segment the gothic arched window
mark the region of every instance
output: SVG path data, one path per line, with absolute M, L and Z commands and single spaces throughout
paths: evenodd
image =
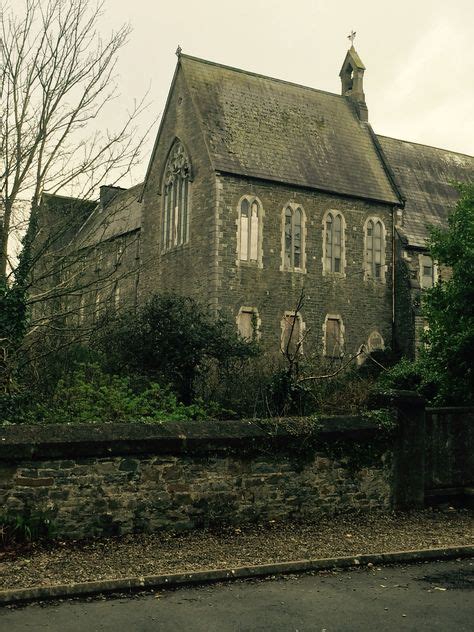
M 303 211 L 301 207 L 291 204 L 286 207 L 284 211 L 283 257 L 283 268 L 287 270 L 301 270 L 304 266 L 304 237 L 303 233 L 304 221 Z
M 240 261 L 246 261 L 258 264 L 261 260 L 261 236 L 262 208 L 257 198 L 251 197 L 246 197 L 241 200 L 239 207 L 238 228 L 238 252 Z
M 365 235 L 366 243 L 365 257 L 366 263 L 366 274 L 367 278 L 379 280 L 383 280 L 385 275 L 384 229 L 382 222 L 376 218 L 370 218 L 366 224 L 366 231 Z
M 181 142 L 176 140 L 170 152 L 164 173 L 163 190 L 162 246 L 162 250 L 166 251 L 187 242 L 189 233 L 189 184 L 191 176 L 191 165 L 187 154 Z
M 333 211 L 326 214 L 324 225 L 324 241 L 325 245 L 324 262 L 324 268 L 326 272 L 333 273 L 343 273 L 344 247 L 344 229 L 343 218 L 341 214 Z

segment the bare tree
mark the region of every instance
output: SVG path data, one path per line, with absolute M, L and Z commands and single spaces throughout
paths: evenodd
M 131 28 L 126 24 L 103 40 L 97 29 L 104 5 L 87 0 L 23 0 L 22 14 L 18 10 L 19 0 L 11 7 L 0 0 L 0 298 L 4 307 L 23 300 L 22 309 L 13 309 L 13 318 L 24 319 L 28 305 L 55 304 L 65 323 L 70 309 L 80 309 L 62 300 L 68 295 L 76 297 L 103 282 L 110 294 L 114 287 L 110 270 L 98 275 L 83 274 L 78 265 L 90 245 L 83 244 L 71 251 L 71 240 L 93 208 L 99 185 L 103 183 L 114 184 L 138 162 L 150 127 L 139 135 L 138 125 L 146 107 L 145 98 L 135 101 L 116 130 L 97 129 L 97 119 L 119 94 L 116 67 L 118 54 L 127 41 Z M 45 220 L 41 216 L 45 191 L 50 194 L 72 195 L 68 213 Z M 23 341 L 26 330 L 21 326 L 14 332 L 6 316 L 0 324 L 1 367 L 6 374 L 6 357 L 12 353 L 11 339 L 20 336 Z M 31 332 L 41 321 L 53 329 L 59 321 L 37 311 Z M 24 229 L 23 248 L 18 259 L 13 254 L 12 239 L 17 241 L 21 222 Z M 98 242 L 113 218 L 104 213 L 103 224 L 94 227 Z
M 96 29 L 103 5 L 92 5 L 90 0 L 24 0 L 24 14 L 19 16 L 2 4 L 0 11 L 0 161 L 0 206 L 3 216 L 3 227 L 0 252 L 0 276 L 8 275 L 8 241 L 11 233 L 14 211 L 20 199 L 27 198 L 31 201 L 32 228 L 43 190 L 54 193 L 74 190 L 75 196 L 86 199 L 91 197 L 105 177 L 116 181 L 127 172 L 138 159 L 145 136 L 137 136 L 136 122 L 144 107 L 143 99 L 136 103 L 117 130 L 93 130 L 89 136 L 84 131 L 119 93 L 115 70 L 118 53 L 126 42 L 130 32 L 129 26 L 123 26 L 103 41 Z

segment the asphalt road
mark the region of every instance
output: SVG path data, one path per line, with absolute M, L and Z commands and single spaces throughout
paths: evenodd
M 398 567 L 387 567 L 283 577 L 261 581 L 251 581 L 181 589 L 125 598 L 101 598 L 89 601 L 69 601 L 51 604 L 36 604 L 14 609 L 3 608 L 0 612 L 0 631 L 5 632 L 41 631 L 56 632 L 123 632 L 175 632 L 213 632 L 290 631 L 294 632 L 385 631 L 472 631 L 474 627 L 474 560 L 436 562 Z

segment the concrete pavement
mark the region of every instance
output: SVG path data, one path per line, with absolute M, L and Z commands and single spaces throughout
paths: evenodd
M 160 591 L 153 595 L 137 595 L 125 598 L 105 598 L 88 602 L 69 601 L 0 610 L 0 630 L 11 632 L 37 631 L 60 632 L 129 632 L 187 632 L 216 632 L 291 631 L 295 632 L 384 631 L 471 631 L 474 619 L 474 560 L 434 562 L 394 567 L 375 567 L 307 575 L 294 575 L 272 579 Z

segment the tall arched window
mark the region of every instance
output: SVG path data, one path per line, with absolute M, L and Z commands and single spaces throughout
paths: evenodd
M 380 219 L 372 218 L 366 222 L 366 231 L 365 235 L 366 243 L 365 257 L 366 263 L 366 274 L 367 278 L 379 280 L 383 280 L 385 275 L 384 228 Z
M 163 191 L 162 247 L 164 251 L 186 243 L 188 239 L 189 228 L 188 224 L 189 190 L 189 183 L 191 176 L 191 165 L 185 149 L 180 141 L 176 140 L 170 152 L 164 174 Z
M 245 197 L 240 202 L 238 226 L 239 260 L 257 263 L 261 257 L 260 233 L 261 229 L 262 211 L 259 201 L 255 198 L 249 197 Z
M 286 207 L 284 211 L 283 248 L 283 268 L 287 270 L 301 270 L 304 266 L 304 237 L 303 233 L 304 217 L 302 208 L 292 204 Z
M 325 272 L 336 273 L 343 273 L 344 245 L 344 227 L 342 215 L 339 213 L 331 211 L 326 215 L 324 227 L 324 239 L 325 245 L 324 266 Z

